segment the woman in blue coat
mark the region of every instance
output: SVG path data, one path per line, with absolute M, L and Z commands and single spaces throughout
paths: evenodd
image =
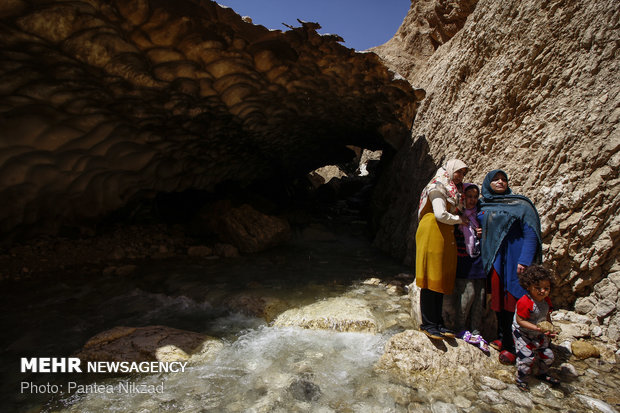
M 530 199 L 524 196 L 513 194 L 509 187 L 507 174 L 503 170 L 496 169 L 487 174 L 482 184 L 481 221 L 482 230 L 481 247 L 484 270 L 488 274 L 491 294 L 491 308 L 496 312 L 498 325 L 498 339 L 490 344 L 500 351 L 499 361 L 505 364 L 513 364 L 515 360 L 515 349 L 511 329 L 516 303 L 526 292 L 519 284 L 518 275 L 528 266 L 541 261 L 542 253 L 541 227 L 537 210 Z

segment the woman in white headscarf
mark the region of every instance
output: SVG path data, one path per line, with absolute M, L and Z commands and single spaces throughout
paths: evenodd
M 434 177 L 424 189 L 421 196 L 418 212 L 419 225 L 416 234 L 416 285 L 421 288 L 420 301 L 420 307 L 422 319 L 420 330 L 430 337 L 436 339 L 442 339 L 446 337 L 455 337 L 454 333 L 445 327 L 442 316 L 443 295 L 452 293 L 456 274 L 457 256 L 454 229 L 454 224 L 467 224 L 467 218 L 459 216 L 459 211 L 462 207 L 460 190 L 464 177 L 467 172 L 467 164 L 457 159 L 450 159 L 443 167 L 439 168 Z

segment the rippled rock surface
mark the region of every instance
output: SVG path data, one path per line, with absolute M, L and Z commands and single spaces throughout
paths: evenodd
M 507 171 L 513 191 L 530 197 L 538 208 L 542 222 L 544 258 L 559 278 L 552 295 L 554 306 L 571 306 L 579 296 L 590 294 L 596 283 L 619 272 L 618 260 L 620 241 L 620 176 L 620 61 L 618 57 L 620 9 L 614 1 L 503 1 L 479 0 L 459 31 L 435 50 L 425 63 L 424 70 L 409 73 L 408 79 L 426 91 L 426 97 L 417 113 L 410 141 L 396 156 L 377 202 L 385 208 L 376 242 L 379 246 L 411 261 L 414 256 L 415 213 L 420 193 L 437 166 L 450 157 L 459 157 L 469 165 L 468 181 L 480 183 L 488 171 L 499 167 Z M 399 32 L 406 48 L 413 47 L 416 32 L 423 33 L 427 23 L 414 5 Z M 614 292 L 613 297 L 598 309 L 606 315 L 599 316 L 603 328 L 608 328 L 611 318 L 618 310 Z M 470 6 L 470 1 L 451 2 L 455 18 Z M 399 56 L 385 55 L 388 65 Z M 445 2 L 436 0 L 435 7 L 440 11 Z M 618 339 L 617 327 L 610 328 Z M 617 317 L 610 322 L 618 325 Z
M 0 231 L 21 234 L 56 231 L 59 225 L 88 223 L 131 202 L 166 192 L 194 189 L 210 191 L 225 181 L 243 186 L 260 179 L 304 174 L 322 165 L 350 159 L 352 155 L 345 145 L 380 148 L 388 144 L 398 147 L 410 129 L 418 99 L 410 85 L 385 68 L 374 53 L 358 53 L 339 44 L 337 36 L 320 36 L 315 30 L 321 26 L 310 22 L 283 32 L 245 22 L 234 11 L 210 1 L 179 0 L 172 3 L 156 1 L 13 1 L 0 4 L 0 127 L 3 136 L 0 145 Z

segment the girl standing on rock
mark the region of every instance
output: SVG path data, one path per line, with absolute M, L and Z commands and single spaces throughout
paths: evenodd
M 420 330 L 432 339 L 441 339 L 455 336 L 453 332 L 445 327 L 442 316 L 443 294 L 452 294 L 456 273 L 457 257 L 454 233 L 454 224 L 468 223 L 468 218 L 457 215 L 461 202 L 460 188 L 467 170 L 467 164 L 457 159 L 450 159 L 444 167 L 439 168 L 434 177 L 422 192 L 418 212 L 419 225 L 416 234 L 416 285 L 421 288 L 420 295 L 420 306 L 422 321 Z
M 518 277 L 528 266 L 541 261 L 542 253 L 541 229 L 539 215 L 531 200 L 524 196 L 513 194 L 508 185 L 507 175 L 504 171 L 497 169 L 487 173 L 482 185 L 481 221 L 482 227 L 481 247 L 483 266 L 486 274 L 489 274 L 491 297 L 491 309 L 496 312 L 498 327 L 498 338 L 490 345 L 500 351 L 499 360 L 505 364 L 514 364 L 516 357 L 511 328 L 517 300 L 527 293 L 519 283 Z

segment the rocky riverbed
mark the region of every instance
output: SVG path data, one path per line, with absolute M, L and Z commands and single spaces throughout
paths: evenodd
M 592 332 L 596 324 L 575 313 L 561 309 L 554 313 L 554 322 L 562 326 L 562 335 L 553 343 L 557 359 L 552 371 L 563 381 L 557 389 L 532 379 L 530 393 L 521 393 L 514 384 L 514 368 L 499 365 L 495 350 L 488 354 L 458 339 L 435 344 L 416 330 L 411 313 L 411 270 L 373 249 L 363 237 L 338 230 L 337 226 L 315 225 L 312 230 L 297 234 L 286 244 L 266 252 L 227 258 L 210 255 L 138 260 L 100 266 L 99 273 L 86 272 L 58 281 L 52 276 L 35 279 L 4 282 L 7 295 L 0 318 L 3 329 L 2 361 L 9 373 L 2 385 L 2 400 L 10 411 L 80 412 L 85 411 L 223 411 L 420 412 L 466 412 L 573 411 L 612 412 L 620 409 L 620 376 L 616 344 Z M 189 363 L 185 372 L 107 377 L 96 375 L 20 374 L 17 360 L 24 356 L 67 356 L 76 354 L 95 360 L 117 355 L 119 359 L 184 360 Z M 59 391 L 54 394 L 22 394 L 17 386 L 24 381 L 56 384 L 105 385 L 117 390 L 125 382 L 142 388 L 163 389 L 161 393 L 142 394 Z M 579 341 L 595 346 L 595 353 L 573 355 L 573 345 Z M 179 351 L 169 344 L 179 344 L 185 351 Z M 130 266 L 128 271 L 109 270 Z M 201 347 L 193 354 L 189 347 Z

